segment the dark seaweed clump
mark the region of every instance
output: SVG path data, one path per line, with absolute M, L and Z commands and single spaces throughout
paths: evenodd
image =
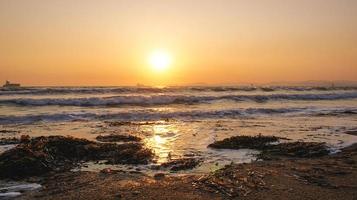
M 290 157 L 311 158 L 324 156 L 329 154 L 329 151 L 326 146 L 325 143 L 311 142 L 292 142 L 290 143 L 281 143 L 276 145 L 272 145 L 268 148 L 264 149 L 259 156 L 261 158 L 267 160 L 272 158 L 281 156 Z
M 121 135 L 112 134 L 108 135 L 103 135 L 105 136 L 100 135 L 96 137 L 96 140 L 103 142 L 128 142 L 132 141 L 133 142 L 137 142 L 141 141 L 141 138 L 135 136 L 129 135 Z
M 325 143 L 311 142 L 295 142 L 281 143 L 275 144 L 272 142 L 278 142 L 280 138 L 272 136 L 260 136 L 236 136 L 212 143 L 208 147 L 220 149 L 254 149 L 261 150 L 261 153 L 257 156 L 262 159 L 268 159 L 277 158 L 281 156 L 290 157 L 295 157 L 308 158 L 324 156 L 329 154 L 329 151 Z
M 265 149 L 269 144 L 273 142 L 277 142 L 280 138 L 273 136 L 265 136 L 259 135 L 257 136 L 235 136 L 219 141 L 217 141 L 213 143 L 208 145 L 208 147 L 219 149 L 259 149 L 257 150 Z
M 58 136 L 50 136 L 48 137 L 41 137 L 33 138 L 23 142 L 14 148 L 7 151 L 0 155 L 0 178 L 18 178 L 41 175 L 51 171 L 61 171 L 71 169 L 78 163 L 82 161 L 86 161 L 107 160 L 108 163 L 113 164 L 146 164 L 151 161 L 154 155 L 151 150 L 143 147 L 142 144 L 134 143 L 119 144 L 107 143 L 100 143 L 78 138 Z
M 20 139 L 14 137 L 12 138 L 1 138 L 0 141 L 0 145 L 7 145 L 18 144 L 20 143 Z

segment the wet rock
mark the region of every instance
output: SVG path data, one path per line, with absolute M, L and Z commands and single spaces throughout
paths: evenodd
M 277 142 L 280 138 L 273 136 L 264 136 L 261 135 L 257 136 L 236 136 L 224 139 L 225 140 L 217 141 L 207 146 L 209 147 L 219 149 L 262 149 L 266 148 L 269 144 L 273 142 Z
M 170 169 L 172 171 L 178 171 L 192 169 L 198 166 L 202 161 L 202 160 L 194 158 L 183 158 L 181 159 L 177 159 L 161 164 L 161 167 Z
M 100 135 L 96 137 L 96 140 L 103 142 L 128 142 L 132 141 L 133 142 L 137 142 L 141 141 L 141 138 L 135 136 L 129 135 L 118 135 L 113 134 L 109 135 L 103 135 L 105 136 Z
M 29 141 L 21 144 L 14 148 L 7 151 L 0 155 L 0 177 L 11 178 L 18 178 L 41 175 L 50 171 L 61 171 L 70 169 L 82 161 L 86 161 L 107 160 L 108 163 L 113 164 L 145 164 L 152 160 L 153 154 L 150 150 L 143 147 L 142 144 L 134 143 L 120 144 L 92 142 L 88 140 L 70 137 L 56 136 L 51 136 L 47 137 L 40 137 L 29 139 Z

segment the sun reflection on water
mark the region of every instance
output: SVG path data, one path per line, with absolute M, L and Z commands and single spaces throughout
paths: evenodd
M 159 135 L 155 135 L 153 138 L 155 142 L 155 143 L 159 144 L 163 144 L 167 141 L 160 136 Z
M 151 132 L 151 136 L 146 139 L 145 141 L 146 145 L 150 148 L 155 152 L 156 156 L 157 163 L 162 163 L 166 162 L 171 159 L 171 157 L 175 149 L 174 148 L 174 144 L 177 138 L 178 134 L 177 135 L 178 130 L 177 129 L 174 125 L 170 124 L 155 124 L 145 128 L 145 131 Z

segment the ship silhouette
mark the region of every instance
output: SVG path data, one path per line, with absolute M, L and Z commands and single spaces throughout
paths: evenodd
M 7 80 L 3 86 L 3 87 L 8 88 L 14 88 L 21 87 L 21 85 L 17 83 L 11 83 L 11 82 Z

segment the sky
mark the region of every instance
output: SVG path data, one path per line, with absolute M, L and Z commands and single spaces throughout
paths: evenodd
M 0 81 L 9 80 L 27 85 L 134 85 L 138 83 L 152 85 L 185 85 L 201 83 L 214 84 L 263 83 L 276 82 L 297 82 L 309 80 L 326 80 L 330 81 L 343 80 L 357 81 L 357 0 L 351 0 L 193 0 L 37 0 L 0 0 Z M 170 67 L 161 71 L 154 70 L 148 61 L 149 55 L 158 50 L 163 51 L 171 57 Z

